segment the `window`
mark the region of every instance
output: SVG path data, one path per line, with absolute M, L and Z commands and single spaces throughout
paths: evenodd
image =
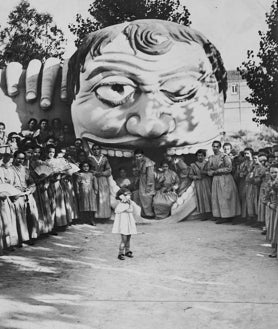
M 238 94 L 238 86 L 239 88 L 238 84 L 232 84 L 231 87 L 231 94 Z

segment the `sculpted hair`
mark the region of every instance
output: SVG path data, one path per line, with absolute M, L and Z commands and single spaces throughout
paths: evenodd
M 214 74 L 218 83 L 219 93 L 223 92 L 225 102 L 226 98 L 227 84 L 227 74 L 220 53 L 210 41 L 199 32 L 186 26 L 171 22 L 153 19 L 155 20 L 138 20 L 131 22 L 110 26 L 92 33 L 87 36 L 79 48 L 70 59 L 68 64 L 67 89 L 69 100 L 72 102 L 80 88 L 80 72 L 84 72 L 84 65 L 87 54 L 90 54 L 93 59 L 102 54 L 102 49 L 122 33 L 126 36 L 135 54 L 139 51 L 151 55 L 161 55 L 169 52 L 174 44 L 173 41 L 180 42 L 184 42 L 188 44 L 195 43 L 199 44 L 204 50 L 210 62 Z

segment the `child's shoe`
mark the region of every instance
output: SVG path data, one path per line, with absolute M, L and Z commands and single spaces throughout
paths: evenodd
M 125 260 L 124 254 L 119 254 L 118 257 L 119 260 Z
M 132 252 L 130 251 L 129 251 L 125 253 L 125 257 L 126 256 L 130 258 L 133 258 L 134 257 Z

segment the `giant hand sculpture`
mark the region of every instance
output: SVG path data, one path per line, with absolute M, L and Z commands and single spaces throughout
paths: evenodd
M 223 130 L 223 108 L 227 87 L 227 76 L 219 52 L 202 34 L 190 28 L 171 22 L 156 20 L 138 20 L 104 28 L 89 35 L 81 46 L 69 60 L 65 62 L 61 70 L 59 61 L 50 58 L 41 71 L 41 64 L 36 60 L 31 62 L 26 72 L 23 75 L 18 63 L 7 67 L 6 74 L 2 74 L 1 84 L 3 89 L 19 104 L 17 112 L 24 126 L 31 115 L 37 119 L 59 117 L 65 121 L 71 119 L 67 110 L 71 108 L 71 116 L 76 136 L 90 143 L 95 142 L 101 143 L 109 156 L 131 157 L 133 148 L 164 148 L 171 154 L 194 153 L 198 148 L 203 148 Z M 22 100 L 22 92 L 18 94 L 20 88 L 26 90 L 25 101 Z M 17 102 L 15 97 L 21 97 L 21 101 Z M 41 91 L 37 88 L 40 79 Z M 41 108 L 34 106 L 39 103 Z

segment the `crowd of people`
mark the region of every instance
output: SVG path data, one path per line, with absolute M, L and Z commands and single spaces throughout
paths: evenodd
M 111 190 L 116 187 L 130 191 L 132 201 L 141 207 L 141 216 L 148 219 L 164 219 L 171 215 L 171 209 L 187 192 L 189 187 L 193 187 L 196 206 L 195 216 L 203 220 L 214 220 L 218 225 L 229 221 L 233 224 L 244 223 L 261 229 L 273 247 L 272 257 L 277 257 L 278 224 L 278 152 L 273 148 L 262 149 L 255 153 L 251 146 L 236 154 L 231 144 L 218 141 L 212 143 L 213 155 L 207 156 L 206 150 L 200 149 L 195 154 L 195 162 L 188 164 L 182 156 L 165 154 L 160 164 L 147 157 L 142 149 L 136 149 L 128 167 L 121 167 L 114 182 L 109 160 L 102 152 L 100 145 L 94 144 L 89 152 L 84 149 L 83 140 L 74 138 L 69 126 L 56 117 L 51 123 L 44 119 L 39 122 L 33 118 L 28 121 L 28 127 L 20 132 L 13 132 L 6 134 L 4 123 L 0 123 L 0 255 L 17 247 L 21 247 L 23 243 L 34 244 L 35 239 L 42 235 L 57 234 L 76 221 L 96 225 L 96 218 L 109 219 L 112 214 L 111 205 L 113 204 Z

